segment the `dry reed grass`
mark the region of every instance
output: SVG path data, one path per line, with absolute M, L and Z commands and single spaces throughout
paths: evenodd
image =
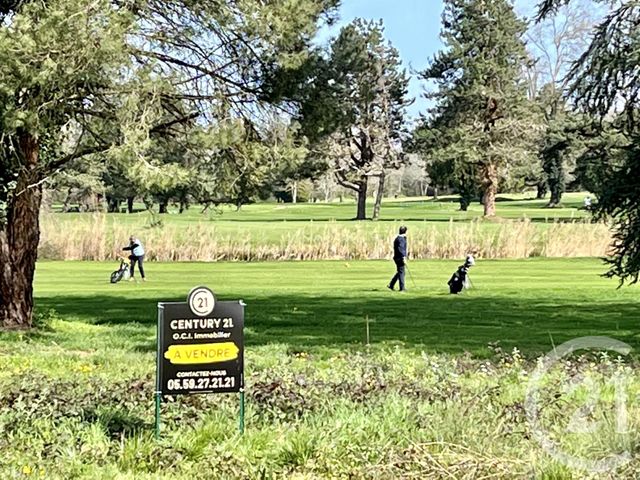
M 395 234 L 387 226 L 366 224 L 341 224 L 329 222 L 324 225 L 308 224 L 292 232 L 288 230 L 276 239 L 266 240 L 259 229 L 247 230 L 243 235 L 223 233 L 212 223 L 198 223 L 184 227 L 172 224 L 145 230 L 144 237 L 148 260 L 165 261 L 209 261 L 335 260 L 389 259 L 389 247 Z M 410 248 L 412 258 L 420 259 L 439 258 L 459 258 L 474 250 L 480 258 L 572 257 L 606 256 L 611 240 L 611 233 L 606 225 L 582 222 L 570 223 L 535 224 L 528 220 L 518 220 L 489 226 L 477 221 L 467 223 L 451 222 L 443 229 L 425 221 L 424 227 L 412 227 Z M 129 226 L 108 223 L 105 215 L 96 214 L 72 222 L 62 221 L 54 215 L 44 215 L 41 222 L 40 258 L 60 260 L 113 260 L 122 254 L 122 243 L 129 237 Z

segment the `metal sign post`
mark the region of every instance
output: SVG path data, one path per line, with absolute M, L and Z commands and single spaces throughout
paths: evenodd
M 244 424 L 245 422 L 245 396 L 244 391 L 243 389 L 240 393 L 240 400 L 239 421 L 239 431 L 241 435 L 243 435 L 245 426 Z
M 154 395 L 155 397 L 155 437 L 157 441 L 160 437 L 160 424 L 161 402 L 161 393 L 156 391 Z
M 155 406 L 155 436 L 159 439 L 162 396 L 169 395 L 218 393 L 240 393 L 239 429 L 242 434 L 244 430 L 244 342 L 243 336 L 245 304 L 241 301 L 217 301 L 212 291 L 205 287 L 196 287 L 190 292 L 186 302 L 158 302 L 157 352 Z

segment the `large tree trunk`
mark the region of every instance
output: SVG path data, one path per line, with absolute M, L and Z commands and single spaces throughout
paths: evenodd
M 97 193 L 95 197 L 96 206 L 96 210 L 100 212 L 104 212 L 104 195 L 100 193 Z M 43 195 L 43 205 L 45 209 L 46 207 L 46 195 Z
M 117 199 L 109 196 L 108 195 L 106 199 L 107 203 L 107 212 L 110 213 L 119 213 L 120 203 L 121 202 Z
M 66 196 L 62 206 L 62 212 L 65 213 L 69 212 L 70 207 L 69 206 L 72 194 L 72 188 L 68 188 Z
M 19 153 L 24 166 L 19 175 L 14 195 L 9 200 L 7 215 L 7 224 L 0 228 L 0 321 L 3 328 L 29 328 L 32 324 L 33 302 L 33 284 L 39 239 L 39 213 L 42 197 L 42 191 L 37 172 L 39 148 L 38 139 L 24 132 L 19 138 Z
M 134 197 L 127 197 L 127 211 L 130 215 L 131 214 L 133 213 L 134 203 Z
M 565 184 L 566 178 L 564 168 L 564 159 L 562 154 L 560 154 L 551 159 L 551 162 L 546 165 L 547 169 L 548 184 L 551 196 L 548 206 L 551 208 L 559 206 L 561 202 L 562 196 L 565 190 Z
M 546 179 L 540 181 L 537 186 L 537 192 L 536 197 L 537 199 L 541 199 L 545 198 L 548 192 L 548 185 Z
M 376 196 L 373 213 L 372 220 L 377 220 L 380 215 L 381 205 L 383 198 L 384 192 L 385 178 L 386 174 L 383 170 L 379 177 L 379 181 Z
M 360 181 L 357 183 L 359 187 L 357 191 L 357 213 L 356 220 L 366 220 L 366 202 L 367 194 L 368 180 L 366 176 L 362 176 Z
M 161 201 L 159 204 L 159 213 L 162 214 L 166 214 L 168 210 L 168 203 L 165 201 Z
M 559 206 L 560 205 L 563 192 L 563 188 L 560 188 L 560 186 L 556 184 L 557 185 L 552 185 L 551 189 L 550 187 L 551 195 L 550 200 L 547 206 L 549 208 L 554 208 Z
M 496 201 L 498 182 L 497 167 L 491 163 L 487 163 L 481 167 L 481 178 L 483 190 L 483 195 L 484 217 L 493 217 L 496 213 Z

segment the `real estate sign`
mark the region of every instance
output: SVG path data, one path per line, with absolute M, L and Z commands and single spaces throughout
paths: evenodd
M 244 315 L 244 305 L 242 301 L 217 301 L 212 291 L 205 287 L 196 287 L 190 293 L 186 303 L 158 302 L 157 395 L 242 392 L 244 385 L 243 356 L 244 352 L 243 337 Z

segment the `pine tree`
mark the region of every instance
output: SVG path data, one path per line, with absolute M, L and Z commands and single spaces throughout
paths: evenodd
M 584 141 L 581 137 L 588 125 L 588 118 L 573 111 L 569 107 L 563 100 L 555 85 L 550 83 L 544 86 L 536 99 L 544 113 L 544 130 L 538 151 L 546 185 L 551 195 L 547 207 L 552 208 L 559 206 L 567 185 L 572 179 L 571 171 L 575 168 L 576 160 L 581 154 L 584 147 Z
M 522 37 L 526 29 L 526 24 L 517 17 L 511 3 L 506 0 L 445 0 L 442 37 L 445 49 L 435 56 L 430 65 L 422 74 L 422 79 L 435 82 L 437 90 L 426 95 L 435 101 L 435 106 L 429 111 L 431 120 L 425 127 L 438 130 L 434 138 L 439 139 L 436 145 L 445 158 L 455 159 L 454 169 L 470 170 L 464 164 L 472 163 L 477 177 L 476 181 L 483 199 L 485 217 L 495 215 L 495 201 L 500 181 L 509 175 L 517 163 L 532 162 L 530 145 L 538 128 L 538 120 L 528 99 L 522 73 L 527 61 L 527 55 Z
M 474 199 L 479 199 L 478 177 L 477 166 L 479 159 L 474 145 L 464 144 L 465 138 L 456 136 L 456 130 L 441 123 L 442 117 L 436 117 L 423 121 L 414 131 L 410 148 L 412 152 L 416 152 L 428 159 L 427 164 L 427 173 L 437 187 L 452 189 L 459 197 L 460 211 L 466 211 Z
M 542 162 L 542 166 L 545 173 L 548 186 L 551 196 L 547 207 L 555 207 L 560 205 L 562 195 L 565 191 L 567 179 L 566 164 L 571 146 L 571 139 L 566 129 L 561 120 L 556 119 L 549 124 L 545 133 L 544 142 L 540 152 Z
M 336 178 L 340 185 L 354 191 L 358 197 L 356 220 L 366 219 L 366 202 L 369 178 L 376 176 L 379 180 L 378 192 L 382 194 L 386 168 L 399 168 L 404 157 L 401 148 L 404 129 L 404 110 L 409 103 L 407 99 L 408 78 L 402 68 L 398 52 L 384 37 L 384 30 L 381 23 L 358 20 L 343 28 L 331 45 L 329 58 L 318 60 L 310 81 L 311 87 L 303 90 L 300 117 L 304 132 L 320 154 L 331 161 Z M 377 196 L 376 202 L 378 214 L 381 195 Z

